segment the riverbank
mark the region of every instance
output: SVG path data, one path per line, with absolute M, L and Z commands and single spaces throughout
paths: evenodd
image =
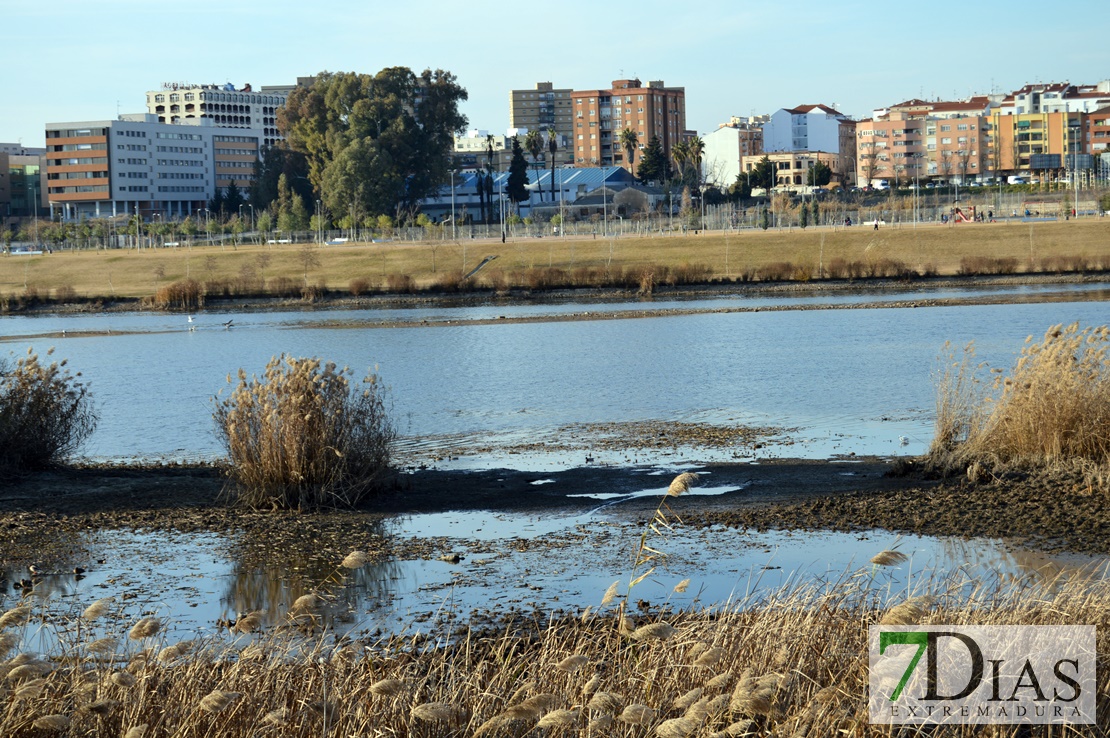
M 680 287 L 732 289 L 749 283 L 799 285 L 830 281 L 870 282 L 882 278 L 916 282 L 934 277 L 1011 275 L 1032 279 L 1064 273 L 1080 275 L 1110 269 L 1110 222 L 1103 217 L 1066 222 L 901 226 L 879 229 L 831 227 L 761 231 L 753 230 L 677 235 L 513 239 L 506 243 L 436 241 L 337 245 L 291 244 L 64 251 L 41 255 L 5 255 L 0 276 L 0 297 L 10 310 L 67 305 L 86 310 L 128 309 L 180 304 L 169 287 L 191 280 L 198 288 L 182 307 L 195 309 L 198 298 L 210 308 L 277 300 L 311 307 L 359 296 L 379 300 L 444 299 L 530 299 L 567 290 L 578 299 L 598 288 L 606 294 L 648 294 Z M 483 259 L 490 259 L 480 272 L 465 278 Z

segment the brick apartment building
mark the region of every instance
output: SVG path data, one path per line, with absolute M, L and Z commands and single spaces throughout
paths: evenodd
M 634 173 L 635 162 L 629 162 L 619 142 L 619 134 L 626 128 L 636 132 L 640 148 L 646 147 L 653 136 L 658 136 L 665 156 L 669 157 L 672 147 L 689 135 L 686 129 L 685 93 L 683 87 L 667 87 L 663 81 L 650 81 L 644 84 L 638 79 L 614 80 L 610 89 L 578 90 L 572 92 L 574 124 L 571 139 L 576 167 L 619 166 Z M 637 162 L 640 155 L 634 154 Z

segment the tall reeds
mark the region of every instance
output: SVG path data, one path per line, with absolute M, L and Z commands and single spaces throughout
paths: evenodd
M 974 360 L 974 346 L 967 346 L 960 359 L 950 350 L 938 384 L 936 436 L 929 453 L 934 462 L 956 462 L 965 467 L 974 462 L 982 464 L 1024 461 L 1047 465 L 1078 460 L 1104 466 L 1110 463 L 1110 330 L 1107 326 L 1082 328 L 1077 324 L 1052 326 L 1038 343 L 1031 337 L 1011 370 L 992 369 Z
M 351 371 L 315 358 L 295 358 L 282 356 L 271 359 L 262 378 L 249 377 L 241 370 L 229 397 L 217 402 L 214 415 L 219 435 L 229 455 L 228 472 L 239 501 L 255 508 L 303 508 L 354 505 L 382 485 L 388 470 L 395 433 L 387 412 L 384 389 L 373 374 L 360 384 L 350 381 Z
M 97 418 L 86 386 L 79 381 L 80 374 L 72 375 L 65 367 L 66 361 L 44 364 L 30 349 L 27 355 L 17 360 L 13 366 L 0 358 L 0 477 L 49 467 L 74 452 L 95 428 Z

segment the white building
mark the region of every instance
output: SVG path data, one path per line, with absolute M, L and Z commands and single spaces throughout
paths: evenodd
M 230 128 L 245 128 L 266 147 L 283 138 L 278 131 L 276 121 L 276 110 L 284 104 L 293 86 L 273 86 L 254 91 L 249 83 L 239 89 L 231 84 L 218 85 L 212 84 L 201 85 L 168 82 L 162 84 L 162 89 L 146 92 L 147 111 L 163 123 L 192 125 L 206 119 L 213 125 Z
M 804 105 L 791 109 L 781 109 L 772 114 L 769 121 L 763 127 L 763 152 L 821 151 L 841 154 L 841 124 L 850 120 L 832 108 L 819 103 L 818 105 Z
M 732 117 L 729 123 L 720 125 L 717 130 L 702 136 L 704 147 L 702 158 L 703 175 L 706 182 L 724 190 L 733 184 L 742 170 L 741 161 L 743 157 L 763 153 L 763 126 L 768 120 L 768 115 L 748 118 Z
M 196 120 L 190 125 L 161 124 L 152 114 L 122 115 L 116 120 L 46 123 L 47 202 L 52 215 L 58 211 L 65 220 L 135 214 L 148 218 L 157 213 L 166 218 L 183 217 L 206 208 L 217 187 L 225 189 L 233 182 L 242 190 L 249 188 L 254 178 L 261 142 L 253 130 L 212 126 L 210 118 Z

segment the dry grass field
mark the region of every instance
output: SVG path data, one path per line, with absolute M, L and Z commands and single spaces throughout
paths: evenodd
M 1082 219 L 1065 222 L 1007 223 L 881 227 L 878 231 L 866 226 L 735 232 L 669 233 L 653 237 L 577 238 L 544 237 L 528 239 L 345 244 L 336 247 L 294 244 L 188 247 L 130 250 L 57 252 L 45 255 L 7 255 L 0 258 L 0 298 L 151 298 L 162 288 L 181 280 L 194 279 L 210 294 L 299 294 L 305 285 L 341 292 L 407 291 L 429 288 L 458 289 L 462 275 L 488 256 L 497 257 L 472 280 L 473 285 L 493 288 L 617 284 L 631 286 L 679 281 L 811 279 L 845 277 L 1100 270 L 1110 268 L 1110 219 Z

